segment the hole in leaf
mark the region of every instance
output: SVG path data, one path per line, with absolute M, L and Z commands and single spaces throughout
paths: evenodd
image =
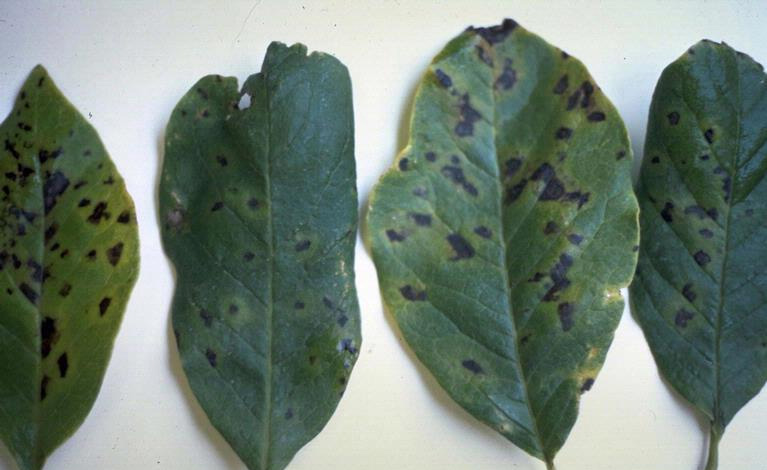
M 243 110 L 248 109 L 251 105 L 251 95 L 247 93 L 244 93 L 241 97 L 239 102 L 238 103 L 238 109 Z

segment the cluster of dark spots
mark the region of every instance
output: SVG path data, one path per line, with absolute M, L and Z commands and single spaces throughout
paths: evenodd
M 516 72 L 512 67 L 512 59 L 506 58 L 504 62 L 504 67 L 501 74 L 497 78 L 493 86 L 497 89 L 509 90 L 514 86 L 517 80 L 517 76 Z
M 48 357 L 54 345 L 58 341 L 59 335 L 56 325 L 56 320 L 47 316 L 42 319 L 40 326 L 41 342 L 41 354 L 42 358 Z
M 562 330 L 566 332 L 573 328 L 574 322 L 573 313 L 574 315 L 574 307 L 571 303 L 567 302 L 563 302 L 558 305 L 558 314 Z
M 425 227 L 431 226 L 432 220 L 431 215 L 427 214 L 417 213 L 409 213 L 409 217 L 414 221 L 416 225 L 420 226 Z
M 546 293 L 543 298 L 543 301 L 554 301 L 558 300 L 558 292 L 565 290 L 572 283 L 566 276 L 567 272 L 573 263 L 572 257 L 566 253 L 563 253 L 554 267 L 550 270 L 549 275 L 553 283 L 553 284 Z
M 583 383 L 581 386 L 580 391 L 581 394 L 586 392 L 590 390 L 592 387 L 595 381 L 593 378 L 587 378 Z
M 474 124 L 481 119 L 481 115 L 471 106 L 468 92 L 461 97 L 459 106 L 460 120 L 456 125 L 454 131 L 460 137 L 472 136 L 474 132 Z
M 297 242 L 294 246 L 294 248 L 296 252 L 301 252 L 306 250 L 310 248 L 311 244 L 311 240 L 302 240 Z
M 517 172 L 521 168 L 523 161 L 521 158 L 509 158 L 505 163 L 505 169 L 504 174 L 506 178 L 512 178 Z
M 439 68 L 438 67 L 435 71 L 436 78 L 440 85 L 445 88 L 448 88 L 452 86 L 452 80 L 450 76 Z
M 483 369 L 475 360 L 471 359 L 466 359 L 461 362 L 462 366 L 471 372 L 475 374 L 478 374 L 483 373 Z
M 573 132 L 572 129 L 565 127 L 560 127 L 555 133 L 555 135 L 556 139 L 563 140 L 569 139 L 572 135 Z
M 469 27 L 467 30 L 478 34 L 490 44 L 493 45 L 504 41 L 518 25 L 518 23 L 511 19 L 505 19 L 501 25 L 490 27 L 481 27 L 477 28 L 473 27 Z
M 435 152 L 429 151 L 430 152 L 426 152 L 424 155 L 427 161 L 432 162 L 434 162 L 436 159 L 437 158 Z
M 113 246 L 106 251 L 106 255 L 109 262 L 112 266 L 116 266 L 120 260 L 123 250 L 124 246 L 124 242 L 118 242 Z
M 714 233 L 710 230 L 706 228 L 699 230 L 699 234 L 704 238 L 709 239 L 713 237 Z
M 253 210 L 257 210 L 260 206 L 260 202 L 255 198 L 250 198 L 247 203 L 249 208 Z
M 207 359 L 209 363 L 212 367 L 216 367 L 217 365 L 217 355 L 211 348 L 207 348 L 205 352 L 206 359 Z
M 404 241 L 407 237 L 407 235 L 403 232 L 397 232 L 396 230 L 392 229 L 387 229 L 385 233 L 388 238 L 391 242 L 400 242 Z
M 39 294 L 26 283 L 20 283 L 19 288 L 24 295 L 32 304 L 36 304 L 39 296 Z
M 674 208 L 674 204 L 671 202 L 667 202 L 664 204 L 664 208 L 660 211 L 660 214 L 662 218 L 665 222 L 670 223 L 673 221 L 672 211 Z
M 30 258 L 27 262 L 27 265 L 32 271 L 30 276 L 33 281 L 40 283 L 43 281 L 43 269 L 41 265 L 35 260 Z
M 293 418 L 294 414 L 293 410 L 290 408 L 288 408 L 285 413 L 284 416 L 286 420 L 289 420 Z
M 199 315 L 203 322 L 206 327 L 211 327 L 213 322 L 213 316 L 211 312 L 206 309 L 202 309 L 199 311 Z
M 704 132 L 704 137 L 709 144 L 712 144 L 714 139 L 714 135 L 715 135 L 714 131 L 711 127 Z
M 710 262 L 711 260 L 710 256 L 704 251 L 702 250 L 698 250 L 693 256 L 698 265 L 703 266 L 704 266 Z
M 78 206 L 80 208 L 89 206 L 91 203 L 90 199 L 86 198 L 84 198 L 79 201 Z
M 104 297 L 99 303 L 99 310 L 100 316 L 103 316 L 107 311 L 111 303 L 111 298 L 108 297 Z
M 86 256 L 90 261 L 94 261 L 96 259 L 97 255 L 97 254 L 96 250 L 90 250 L 86 255 Z
M 469 195 L 476 196 L 478 193 L 477 188 L 470 182 L 466 178 L 463 169 L 458 166 L 447 165 L 441 168 L 441 174 L 455 184 L 461 186 Z
M 239 312 L 239 308 L 238 306 L 234 304 L 230 304 L 228 310 L 228 311 L 231 315 L 235 315 Z
M 587 119 L 591 122 L 600 122 L 605 120 L 606 116 L 604 112 L 599 111 L 595 111 L 588 114 Z
M 66 351 L 59 356 L 57 363 L 60 375 L 61 378 L 65 378 L 68 370 L 69 365 L 68 362 L 68 357 Z
M 64 283 L 58 292 L 60 296 L 64 297 L 68 296 L 72 288 L 71 284 L 67 283 Z
M 506 190 L 505 203 L 509 204 L 517 200 L 522 193 L 528 181 L 527 179 L 523 178 L 517 183 L 511 187 Z
M 109 220 L 110 214 L 106 211 L 107 207 L 107 203 L 102 201 L 102 202 L 97 203 L 92 212 L 89 216 L 87 220 L 91 223 L 95 224 L 99 224 L 102 218 Z
M 204 90 L 203 89 L 198 87 L 196 90 L 196 91 L 204 101 L 208 99 L 208 93 Z
M 545 226 L 543 230 L 544 235 L 549 235 L 557 232 L 559 229 L 558 225 L 553 221 L 548 221 Z
M 492 236 L 492 231 L 488 228 L 485 226 L 478 226 L 474 228 L 474 233 L 485 239 L 490 239 Z
M 28 124 L 20 121 L 17 125 L 19 129 L 25 131 L 25 132 L 29 132 L 32 131 L 32 127 Z
M 679 309 L 675 316 L 674 322 L 677 326 L 681 328 L 685 328 L 690 320 L 694 317 L 694 313 L 684 309 Z
M 415 289 L 412 285 L 404 285 L 399 290 L 403 298 L 410 301 L 425 301 L 427 297 L 426 291 L 419 291 Z
M 40 163 L 43 164 L 49 159 L 54 160 L 59 157 L 62 153 L 62 148 L 58 148 L 50 152 L 45 149 L 41 149 L 38 153 L 38 158 Z
M 70 183 L 64 174 L 60 171 L 56 171 L 46 177 L 43 187 L 43 193 L 45 214 L 48 214 L 55 204 L 58 197 L 61 196 L 68 187 Z
M 474 249 L 468 241 L 460 235 L 456 233 L 452 233 L 446 237 L 446 238 L 455 253 L 455 255 L 449 259 L 455 261 L 473 257 L 475 253 Z
M 682 294 L 689 302 L 693 302 L 696 298 L 696 295 L 694 291 L 693 292 L 693 288 L 692 284 L 688 283 L 683 286 L 682 293 Z
M 223 202 L 222 201 L 218 201 L 214 203 L 211 208 L 211 212 L 214 212 L 219 210 L 223 208 L 224 206 Z
M 5 139 L 4 144 L 4 149 L 7 151 L 17 160 L 21 157 L 20 153 L 17 151 L 15 146 L 16 144 L 7 139 Z
M 672 111 L 667 115 L 667 119 L 668 119 L 670 125 L 674 126 L 678 124 L 680 119 L 680 116 L 678 112 L 674 111 Z
M 573 233 L 567 236 L 569 242 L 575 245 L 579 245 L 583 241 L 583 237 L 582 236 L 578 234 Z
M 40 401 L 43 401 L 47 396 L 47 388 L 50 381 L 50 379 L 48 375 L 43 375 L 42 380 L 41 378 L 40 393 Z
M 338 352 L 346 352 L 353 355 L 358 353 L 358 351 L 354 344 L 354 340 L 350 338 L 343 338 L 339 343 L 337 347 Z
M 485 49 L 485 48 L 478 44 L 475 47 L 476 52 L 480 60 L 487 65 L 491 67 L 493 67 L 494 64 L 492 59 Z
M 294 303 L 294 309 L 299 310 L 301 310 L 305 308 L 305 303 L 299 300 Z
M 117 219 L 117 222 L 123 224 L 127 224 L 129 223 L 131 218 L 130 213 L 130 212 L 126 210 L 120 213 Z
M 554 168 L 547 163 L 544 163 L 539 166 L 532 175 L 531 179 L 535 181 L 541 180 L 546 183 L 544 188 L 539 197 L 540 201 L 550 201 L 560 199 L 565 193 L 565 189 L 563 184 L 557 177 Z
M 408 170 L 409 160 L 408 158 L 401 158 L 398 163 L 398 167 L 400 170 L 401 171 L 406 171 Z
M 217 155 L 216 157 L 216 161 L 218 162 L 221 167 L 226 167 L 228 164 L 228 160 L 222 155 Z
M 243 254 L 243 259 L 248 262 L 252 261 L 255 257 L 255 254 L 252 252 L 248 251 Z
M 6 172 L 4 175 L 6 179 L 8 179 L 15 182 L 17 179 L 17 174 L 14 172 Z
M 625 150 L 621 150 L 616 153 L 616 160 L 620 160 L 626 157 L 626 152 Z
M 556 94 L 560 95 L 564 93 L 567 89 L 569 86 L 569 78 L 567 74 L 565 74 L 560 78 L 556 84 L 553 89 L 553 93 Z

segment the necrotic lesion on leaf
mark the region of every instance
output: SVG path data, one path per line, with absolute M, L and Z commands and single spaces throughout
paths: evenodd
M 378 272 L 384 301 L 416 355 L 454 400 L 475 416 L 533 455 L 551 463 L 575 421 L 580 395 L 592 388 L 624 306 L 617 289 L 627 285 L 635 269 L 637 237 L 637 207 L 630 181 L 631 153 L 626 131 L 618 113 L 595 84 L 581 63 L 508 19 L 499 26 L 469 29 L 451 41 L 434 60 L 421 83 L 415 98 L 408 146 L 372 192 L 366 233 Z

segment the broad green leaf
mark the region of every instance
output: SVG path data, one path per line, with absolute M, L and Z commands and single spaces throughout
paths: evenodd
M 130 291 L 138 273 L 138 237 L 133 203 L 121 178 L 94 129 L 62 95 L 41 65 L 30 73 L 8 118 L 0 126 L 0 175 L 0 343 L 0 434 L 22 470 L 40 470 L 47 456 L 79 427 L 91 408 L 99 390 Z
M 767 77 L 759 63 L 725 45 L 702 40 L 664 70 L 653 95 L 638 193 L 641 209 L 642 242 L 636 277 L 631 287 L 632 310 L 643 329 L 661 373 L 677 391 L 710 420 L 712 436 L 710 469 L 716 467 L 716 447 L 725 427 L 741 407 L 760 391 L 767 378 L 767 180 Z
M 160 212 L 165 249 L 177 269 L 178 281 L 171 311 L 183 367 L 195 395 L 211 421 L 251 470 L 282 470 L 298 450 L 320 432 L 335 410 L 357 357 L 361 341 L 353 265 L 357 215 L 351 84 L 347 70 L 337 59 L 322 53 L 306 54 L 305 45 L 270 44 L 261 72 L 248 78 L 239 92 L 235 78 L 203 77 L 179 102 L 168 125 L 160 195 Z
M 637 209 L 630 182 L 631 150 L 621 118 L 580 62 L 509 20 L 490 28 L 471 28 L 450 42 L 431 64 L 416 93 L 408 145 L 371 195 L 367 232 L 385 301 L 410 346 L 448 394 L 471 414 L 550 466 L 575 422 L 580 395 L 591 387 L 608 349 L 624 306 L 618 289 L 628 284 L 634 269 L 637 238 Z

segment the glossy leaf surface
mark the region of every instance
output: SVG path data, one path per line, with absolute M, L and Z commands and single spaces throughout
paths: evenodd
M 351 84 L 346 68 L 336 59 L 320 52 L 307 55 L 305 46 L 271 43 L 261 72 L 249 77 L 239 92 L 236 79 L 210 75 L 200 80 L 179 102 L 168 125 L 160 197 L 160 209 L 164 247 L 176 267 L 178 278 L 172 309 L 173 324 L 184 369 L 195 395 L 212 422 L 251 470 L 284 469 L 295 453 L 322 429 L 339 403 L 360 348 L 359 316 L 353 269 L 357 216 Z
M 493 28 L 471 28 L 450 42 L 431 64 L 418 89 L 413 110 L 409 144 L 376 187 L 371 198 L 367 232 L 379 276 L 384 301 L 416 355 L 458 404 L 526 451 L 550 464 L 575 422 L 580 395 L 591 387 L 603 362 L 624 306 L 619 288 L 628 285 L 635 266 L 637 237 L 637 207 L 630 181 L 631 153 L 626 131 L 619 115 L 579 61 L 508 20 Z
M 702 40 L 664 70 L 653 97 L 638 192 L 641 209 L 642 241 L 637 275 L 631 287 L 632 309 L 643 329 L 661 373 L 678 392 L 711 420 L 714 445 L 736 412 L 761 389 L 767 378 L 767 183 L 767 77 L 759 63 L 725 45 Z
M 138 272 L 138 237 L 133 204 L 122 180 L 95 131 L 60 92 L 40 65 L 32 71 L 19 94 L 10 116 L 0 126 L 0 173 L 2 177 L 0 197 L 0 351 L 0 434 L 22 470 L 40 469 L 48 455 L 79 427 L 91 408 L 99 390 L 128 298 Z

